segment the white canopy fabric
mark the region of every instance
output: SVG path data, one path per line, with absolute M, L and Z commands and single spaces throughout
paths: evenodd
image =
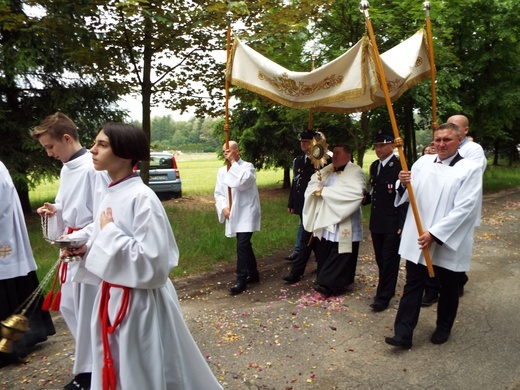
M 340 57 L 310 72 L 296 72 L 288 70 L 263 56 L 246 45 L 237 38 L 234 42 L 227 69 L 227 78 L 230 84 L 247 89 L 280 104 L 299 109 L 311 108 L 317 111 L 325 111 L 341 113 L 361 112 L 385 104 L 385 96 L 380 84 L 373 48 L 369 38 L 365 36 Z M 422 29 L 411 37 L 381 55 L 381 59 L 386 78 L 391 100 L 395 101 L 409 88 L 430 76 L 430 63 L 424 30 Z

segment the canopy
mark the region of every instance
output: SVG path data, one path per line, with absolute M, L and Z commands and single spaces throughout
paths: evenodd
M 361 112 L 385 104 L 385 93 L 381 87 L 373 48 L 369 38 L 365 36 L 341 56 L 325 65 L 310 72 L 296 72 L 288 70 L 263 56 L 249 47 L 237 38 L 234 43 L 227 69 L 227 80 L 233 85 L 242 87 L 283 105 L 300 109 L 311 108 L 317 111 L 325 111 L 341 113 Z M 381 55 L 382 62 L 391 99 L 395 101 L 409 88 L 430 76 L 431 67 L 423 28 L 411 37 Z

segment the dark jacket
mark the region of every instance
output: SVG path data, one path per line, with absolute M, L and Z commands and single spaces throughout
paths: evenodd
M 371 165 L 369 170 L 370 174 L 369 182 L 372 190 L 371 195 L 368 200 L 363 203 L 366 204 L 371 203 L 371 213 L 370 217 L 369 228 L 372 233 L 397 233 L 399 229 L 402 229 L 408 206 L 407 204 L 395 208 L 394 203 L 396 192 L 395 183 L 398 179 L 398 175 L 401 170 L 401 165 L 399 159 L 394 155 L 380 171 L 378 176 L 377 172 L 379 160 L 374 161 Z
M 302 154 L 294 159 L 293 166 L 293 179 L 288 204 L 288 208 L 294 209 L 294 213 L 301 216 L 304 203 L 304 196 L 306 189 L 311 177 L 315 172 L 315 169 L 309 158 L 305 158 L 306 156 Z

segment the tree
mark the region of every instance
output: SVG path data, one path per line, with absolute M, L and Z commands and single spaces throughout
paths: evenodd
M 89 143 L 100 124 L 109 119 L 113 120 L 122 118 L 123 113 L 109 108 L 118 98 L 116 90 L 107 90 L 106 86 L 96 77 L 83 75 L 81 67 L 70 61 L 57 36 L 66 36 L 79 44 L 86 37 L 80 33 L 74 34 L 69 30 L 64 33 L 68 26 L 57 22 L 63 14 L 74 14 L 73 4 L 65 4 L 50 17 L 44 15 L 36 16 L 28 16 L 24 8 L 25 1 L 9 0 L 0 9 L 0 120 L 3 124 L 0 128 L 0 157 L 9 169 L 18 192 L 25 212 L 30 211 L 28 190 L 45 178 L 55 177 L 59 171 L 59 164 L 52 162 L 38 143 L 29 137 L 29 130 L 46 116 L 60 110 L 70 116 L 78 125 L 81 130 L 82 142 Z
M 83 18 L 89 22 L 81 27 L 97 38 L 91 42 L 91 47 L 68 51 L 75 60 L 86 66 L 90 65 L 90 74 L 101 74 L 106 82 L 126 89 L 131 93 L 141 97 L 143 111 L 142 128 L 150 141 L 151 107 L 161 103 L 167 108 L 183 112 L 190 108 L 195 108 L 196 115 L 216 115 L 223 110 L 222 93 L 224 65 L 217 62 L 213 53 L 224 48 L 226 22 L 222 15 L 210 10 L 213 2 L 190 1 L 174 2 L 167 0 L 138 0 L 118 1 L 83 0 L 81 3 Z M 142 164 L 141 174 L 144 181 L 148 182 L 148 164 Z
M 444 31 L 448 30 L 450 41 L 444 44 L 453 46 L 453 53 L 457 60 L 457 67 L 452 74 L 458 71 L 461 75 L 455 95 L 459 104 L 458 110 L 449 110 L 448 114 L 462 113 L 470 117 L 470 134 L 488 150 L 494 149 L 494 164 L 498 164 L 499 155 L 509 156 L 518 141 L 518 136 L 515 128 L 520 116 L 516 107 L 520 96 L 520 73 L 517 66 L 520 61 L 520 48 L 518 42 L 520 35 L 520 12 L 516 1 L 509 0 L 501 1 L 467 0 L 460 4 L 452 1 L 448 6 L 451 13 L 448 19 L 446 12 L 440 16 Z

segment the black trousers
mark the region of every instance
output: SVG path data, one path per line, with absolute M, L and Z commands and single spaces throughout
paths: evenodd
M 247 277 L 250 276 L 254 277 L 258 275 L 258 272 L 256 258 L 252 247 L 251 240 L 253 233 L 251 232 L 242 232 L 236 234 L 237 244 L 237 269 L 236 273 L 237 277 L 237 283 L 246 283 Z
M 291 267 L 291 274 L 297 276 L 303 276 L 309 259 L 311 255 L 313 250 L 315 250 L 315 239 L 311 240 L 312 236 L 312 233 L 302 229 L 302 233 L 300 241 L 300 249 L 297 258 L 292 262 Z
M 429 277 L 426 266 L 406 261 L 406 282 L 396 317 L 394 327 L 395 334 L 400 336 L 406 340 L 412 340 L 414 330 L 418 322 L 424 290 Z M 436 327 L 450 332 L 456 317 L 459 301 L 459 288 L 461 275 L 464 272 L 455 272 L 438 266 L 434 266 L 434 271 L 438 278 L 440 286 Z
M 317 250 L 316 254 L 318 265 L 318 273 L 317 282 L 319 285 L 327 288 L 333 292 L 344 292 L 347 287 L 354 282 L 355 275 L 357 264 L 357 259 L 359 251 L 359 242 L 352 242 L 352 253 L 338 253 L 338 242 L 333 242 L 323 239 L 319 240 L 314 238 L 317 242 Z
M 376 262 L 378 267 L 379 274 L 379 279 L 376 294 L 374 301 L 386 305 L 388 305 L 395 293 L 398 277 L 400 261 L 400 255 L 398 254 L 398 250 L 400 242 L 400 235 L 396 234 L 375 233 L 371 233 Z
M 432 277 L 434 278 L 429 278 L 428 282 L 427 282 L 425 290 L 425 294 L 432 295 L 436 295 L 438 294 L 440 289 L 439 282 L 437 277 Z M 460 296 L 460 292 L 464 287 L 466 283 L 467 283 L 469 279 L 466 273 L 464 272 L 460 272 L 459 287 L 459 294 Z

